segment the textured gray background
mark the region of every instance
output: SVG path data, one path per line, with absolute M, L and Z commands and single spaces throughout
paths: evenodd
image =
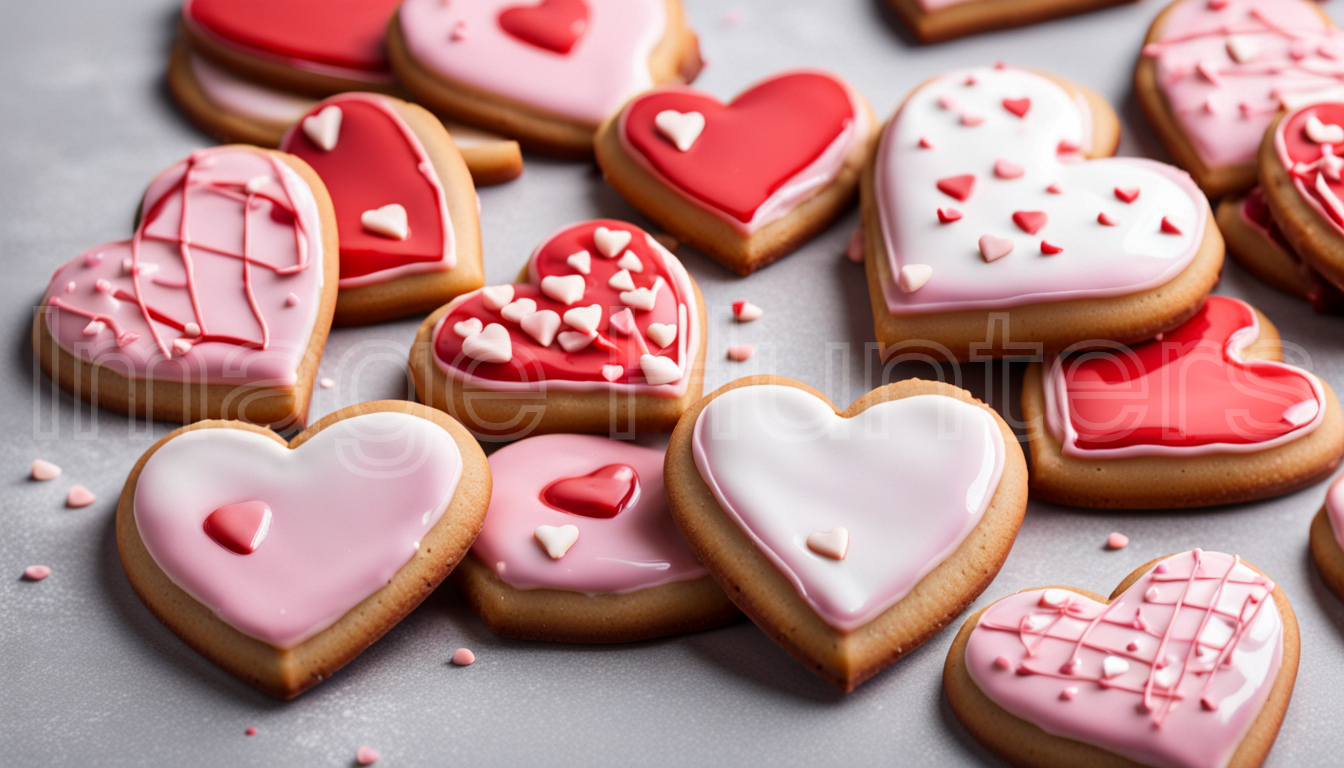
M 953 632 L 945 632 L 847 697 L 832 690 L 746 623 L 697 635 L 617 647 L 569 647 L 502 641 L 491 637 L 448 588 L 441 591 L 344 671 L 292 703 L 280 704 L 221 673 L 164 629 L 132 594 L 116 556 L 112 523 L 116 498 L 132 462 L 171 426 L 137 423 L 75 403 L 36 372 L 27 338 L 31 311 L 56 266 L 96 243 L 126 237 L 142 188 L 159 170 L 206 143 L 169 105 L 160 82 L 178 3 L 173 0 L 0 2 L 0 288 L 7 325 L 0 376 L 4 434 L 0 444 L 0 764 L 19 765 L 349 765 L 361 743 L 380 749 L 384 765 L 900 764 L 929 765 L 994 763 L 955 722 L 940 693 L 941 667 Z M 915 47 L 875 0 L 686 0 L 710 65 L 698 85 L 724 98 L 781 67 L 812 65 L 833 69 L 859 87 L 884 118 L 919 81 L 950 67 L 1001 60 L 1058 72 L 1098 89 L 1116 104 L 1126 131 L 1121 153 L 1163 157 L 1131 97 L 1130 75 L 1146 26 L 1162 5 L 1153 0 L 1072 19 L 925 48 Z M 1158 555 L 1195 546 L 1239 553 L 1277 579 L 1295 603 L 1302 632 L 1302 665 L 1296 693 L 1269 765 L 1339 764 L 1339 691 L 1344 684 L 1344 610 L 1315 575 L 1306 546 L 1308 523 L 1326 493 L 1323 485 L 1268 503 L 1189 513 L 1100 514 L 1033 503 L 1008 563 L 978 605 L 1017 588 L 1064 582 L 1107 593 L 1132 568 Z M 771 372 L 810 382 L 843 405 L 882 381 L 869 347 L 873 337 L 862 270 L 840 256 L 856 217 L 854 213 L 787 260 L 742 281 L 696 253 L 680 252 L 711 305 L 708 389 L 745 374 Z M 507 282 L 542 236 L 571 221 L 600 214 L 645 223 L 586 166 L 529 158 L 524 179 L 481 192 L 489 280 Z M 338 385 L 316 393 L 311 417 L 369 399 L 407 395 L 403 358 L 417 320 L 332 333 L 321 372 Z M 1245 297 L 1265 311 L 1337 390 L 1344 386 L 1343 319 L 1321 318 L 1228 265 L 1219 292 Z M 1016 395 L 1021 367 L 964 370 L 967 385 L 999 406 Z M 728 303 L 746 297 L 765 308 L 764 319 L 741 327 L 730 322 Z M 29 482 L 28 464 L 40 456 L 66 468 L 55 483 Z M 97 505 L 66 510 L 63 494 L 76 481 L 98 493 Z M 722 360 L 727 344 L 755 342 L 760 354 L 743 365 Z M 54 576 L 36 585 L 18 579 L 25 565 L 51 564 Z M 479 661 L 467 669 L 447 663 L 457 646 L 474 648 Z M 1131 536 L 1130 548 L 1108 553 L 1101 546 L 1112 529 Z

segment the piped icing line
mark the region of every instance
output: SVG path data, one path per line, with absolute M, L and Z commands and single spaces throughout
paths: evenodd
M 364 192 L 375 185 L 369 183 L 354 185 L 360 189 L 345 188 L 334 179 L 327 184 L 336 210 L 342 251 L 340 289 L 347 289 L 376 284 L 411 275 L 451 270 L 457 265 L 456 239 L 443 184 L 421 140 L 386 98 L 373 94 L 351 92 L 330 98 L 314 106 L 308 114 L 313 115 L 332 106 L 343 108 L 342 131 L 347 144 L 344 149 L 339 141 L 329 152 L 316 146 L 297 123 L 288 130 L 281 142 L 282 151 L 290 152 L 310 163 L 321 177 L 338 158 L 350 157 L 365 168 L 365 178 L 375 177 L 396 160 L 371 153 L 392 150 L 379 146 L 367 149 L 365 154 L 348 146 L 364 138 L 362 133 L 378 129 L 362 125 L 361 110 L 368 109 L 394 128 L 412 154 L 417 180 L 429 187 L 441 236 L 438 259 L 408 250 L 415 243 L 398 243 L 368 236 L 360 220 L 364 210 L 358 201 L 366 199 Z M 395 183 L 386 192 L 386 204 L 411 204 L 411 200 L 400 194 L 402 190 Z M 381 268 L 361 264 L 366 260 L 380 262 L 397 258 L 406 259 L 404 263 Z M 416 218 L 411 223 L 411 238 L 425 225 L 423 212 L 415 210 Z M 362 255 L 365 251 L 376 254 L 372 259 Z M 354 202 L 346 203 L 346 195 L 356 198 Z M 362 266 L 352 271 L 352 262 Z M 342 174 L 341 180 L 348 183 L 348 177 Z
M 47 326 L 61 348 L 87 361 L 105 363 L 138 376 L 170 380 L 293 385 L 319 308 L 323 280 L 321 222 L 314 194 L 298 174 L 273 155 L 231 146 L 197 151 L 156 178 L 146 193 L 138 226 L 131 240 L 99 246 L 57 270 L 47 290 Z M 214 288 L 230 278 L 241 284 L 241 300 L 232 300 Z M 303 308 L 282 309 L 282 293 L 304 296 Z
M 517 0 L 478 0 L 445 4 L 439 0 L 406 0 L 399 9 L 400 30 L 415 61 L 441 78 L 559 117 L 595 127 L 632 97 L 654 86 L 648 61 L 664 35 L 668 21 L 665 0 L 585 0 L 590 10 L 588 25 L 572 49 L 564 54 L 529 43 L 508 33 L 499 23 L 500 13 L 518 5 Z M 454 37 L 454 29 L 465 29 L 465 34 Z
M 627 594 L 671 583 L 702 578 L 708 575 L 681 538 L 672 519 L 663 490 L 663 451 L 593 436 L 559 434 L 530 437 L 493 452 L 489 459 L 495 483 L 486 522 L 470 553 L 508 585 L 518 590 L 553 589 L 590 594 Z M 631 467 L 635 476 L 634 497 L 609 519 L 560 509 L 547 499 L 547 490 L 563 479 L 580 479 L 613 464 Z M 533 541 L 534 529 L 543 525 L 557 527 L 572 525 L 579 529 L 578 538 L 560 560 L 553 560 Z
M 1344 84 L 1344 34 L 1325 19 L 1313 3 L 1296 0 L 1232 0 L 1219 4 L 1198 0 L 1186 0 L 1169 11 L 1157 40 L 1144 46 L 1143 56 L 1154 60 L 1157 82 L 1176 120 L 1200 158 L 1210 167 L 1252 162 L 1265 131 L 1279 111 L 1315 97 L 1319 91 L 1338 91 Z M 1239 50 L 1237 41 L 1250 41 Z
M 994 603 L 982 614 L 967 643 L 964 663 L 973 681 L 995 704 L 1052 734 L 1090 744 L 1147 765 L 1175 768 L 1224 768 L 1264 706 L 1282 663 L 1284 624 L 1273 595 L 1276 584 L 1247 567 L 1236 556 L 1195 550 L 1164 558 L 1111 603 L 1101 603 L 1065 588 L 1022 591 Z
M 759 385 L 736 388 L 711 399 L 695 422 L 692 453 L 699 473 L 725 514 L 784 577 L 823 621 L 844 634 L 857 630 L 903 599 L 922 579 L 950 557 L 977 526 L 996 493 L 1003 473 L 1005 448 L 998 422 L 981 407 L 944 395 L 922 395 L 879 403 L 850 418 L 841 418 L 824 402 L 795 386 Z M 814 533 L 845 529 L 843 560 L 812 550 L 807 543 Z
M 613 391 L 679 398 L 688 387 L 702 336 L 695 290 L 683 265 L 654 238 L 633 225 L 613 220 L 595 220 L 565 227 L 547 238 L 533 253 L 528 262 L 528 283 L 512 286 L 489 286 L 455 298 L 431 332 L 435 366 L 449 377 L 464 384 L 489 391 L 516 392 L 568 391 L 573 392 Z M 551 310 L 561 314 L 571 306 L 584 307 L 596 302 L 585 297 L 592 291 L 608 291 L 610 301 L 603 305 L 603 329 L 591 334 L 591 342 L 569 354 L 568 375 L 547 376 L 535 350 L 536 342 L 518 322 L 507 321 L 502 312 L 525 291 L 536 307 L 555 302 L 542 288 L 544 279 L 572 276 L 585 280 L 583 297 Z M 616 266 L 614 258 L 592 258 L 590 275 L 581 275 L 565 262 L 579 247 L 560 247 L 547 274 L 540 273 L 538 263 L 563 238 L 578 237 L 597 253 L 592 233 L 601 226 L 627 230 L 643 240 L 640 247 L 645 270 L 631 278 L 645 282 L 638 289 L 651 291 L 655 304 L 651 310 L 634 309 L 620 299 L 628 293 L 608 288 L 609 275 L 598 271 Z M 464 349 L 462 340 L 452 330 L 469 312 L 482 317 L 485 324 L 495 323 L 510 336 L 512 351 L 529 350 L 517 368 L 518 381 L 493 377 L 489 365 L 456 352 Z M 644 338 L 648 324 L 676 322 L 678 330 L 672 346 L 662 350 L 650 350 Z M 649 359 L 675 361 L 675 377 L 655 382 L 644 364 Z M 616 325 L 632 310 L 638 325 L 628 335 Z M 491 309 L 493 291 L 508 287 L 507 298 L 498 309 Z M 663 297 L 670 297 L 676 312 L 669 316 Z M 540 352 L 554 353 L 556 344 L 547 344 Z M 445 347 L 454 352 L 452 361 L 444 359 Z M 593 350 L 607 355 L 599 359 L 586 354 Z M 624 354 L 623 360 L 611 358 Z
M 149 554 L 172 582 L 234 629 L 280 649 L 289 649 L 316 635 L 389 582 L 415 556 L 422 538 L 435 526 L 453 498 L 464 466 L 454 437 L 433 421 L 400 412 L 373 412 L 332 423 L 293 449 L 273 436 L 236 428 L 195 429 L 159 446 L 141 470 L 134 493 L 134 521 Z M 271 513 L 263 541 L 249 554 L 240 554 L 213 539 L 205 523 L 216 510 L 245 502 L 264 503 Z
M 1258 319 L 1248 304 L 1230 297 L 1210 296 L 1199 313 L 1182 327 L 1129 350 L 1112 351 L 1124 368 L 1143 355 L 1164 350 L 1161 379 L 1155 384 L 1116 380 L 1082 398 L 1070 398 L 1070 375 L 1077 377 L 1080 367 L 1066 367 L 1065 357 L 1048 359 L 1043 382 L 1045 425 L 1065 455 L 1088 459 L 1121 459 L 1140 456 L 1190 457 L 1217 454 L 1246 454 L 1268 450 L 1308 436 L 1324 421 L 1327 402 L 1320 380 L 1308 371 L 1274 360 L 1243 360 L 1240 354 L 1260 336 Z M 1096 428 L 1105 434 L 1080 439 L 1077 409 L 1089 401 L 1110 404 L 1120 412 L 1111 419 L 1097 421 Z M 1141 394 L 1156 386 L 1166 393 L 1169 386 L 1194 389 L 1175 403 L 1164 398 L 1148 403 L 1126 406 L 1125 395 L 1133 395 L 1135 385 Z M 1191 374 L 1198 362 L 1213 363 L 1230 372 L 1223 377 L 1197 382 Z M 1205 411 L 1213 417 L 1221 438 L 1200 438 L 1191 436 L 1206 424 L 1190 424 Z M 1160 409 L 1162 417 L 1173 407 L 1181 409 L 1177 423 L 1146 424 L 1147 409 Z M 1272 423 L 1246 413 L 1258 402 L 1269 403 L 1283 415 Z M 1232 329 L 1224 341 L 1200 332 L 1214 322 Z M 1221 383 L 1227 387 L 1224 393 L 1249 398 L 1245 401 L 1223 402 L 1209 385 Z M 1127 442 L 1136 432 L 1146 436 L 1116 447 L 1094 447 L 1082 443 Z M 1097 352 L 1083 355 L 1084 366 L 1098 361 Z M 1157 443 L 1145 434 L 1155 429 L 1162 430 Z M 1185 358 L 1179 365 L 1170 365 L 1172 354 Z M 1111 374 L 1115 374 L 1116 364 L 1101 361 Z M 1311 399 L 1301 399 L 1303 384 Z M 1284 380 L 1298 380 L 1296 389 Z
M 750 235 L 786 216 L 799 205 L 834 180 L 845 165 L 854 146 L 867 142 L 872 130 L 867 108 L 855 90 L 842 80 L 829 73 L 819 70 L 800 69 L 774 75 L 747 88 L 742 94 L 748 93 L 763 85 L 795 75 L 822 77 L 841 87 L 849 100 L 850 115 L 833 139 L 801 170 L 785 179 L 753 210 L 750 218 L 745 220 L 684 188 L 655 165 L 653 161 L 631 141 L 629 120 L 633 111 L 643 102 L 660 99 L 670 94 L 682 94 L 700 99 L 710 98 L 703 92 L 687 86 L 666 86 L 632 100 L 619 114 L 617 134 L 623 151 L 642 168 L 669 188 L 675 190 L 697 207 L 719 218 L 744 235 Z M 783 130 L 777 124 L 772 130 Z
M 1137 294 L 1166 284 L 1191 265 L 1203 241 L 1208 215 L 1207 201 L 1187 174 L 1167 165 L 1138 158 L 1084 159 L 1092 138 L 1091 115 L 1085 104 L 1052 79 L 1026 70 L 1007 67 L 958 70 L 933 79 L 914 91 L 880 137 L 873 184 L 889 276 L 899 276 L 907 264 L 930 265 L 933 277 L 917 291 L 904 292 L 893 277 L 882 282 L 888 310 L 895 315 L 1010 308 L 1029 304 Z M 985 236 L 1010 239 L 1018 246 L 1013 253 L 990 263 L 977 255 L 977 242 Z M 993 173 L 1001 159 L 1023 171 L 1007 179 Z M 1141 190 L 1131 203 L 1115 196 L 1115 188 Z M 1028 99 L 1031 105 L 1021 116 L 1004 104 Z M 972 111 L 982 119 L 968 127 L 959 118 Z M 1163 232 L 1165 217 L 1181 234 Z M 934 148 L 920 147 L 921 138 Z
M 187 59 L 193 78 L 207 100 L 219 109 L 254 120 L 280 124 L 290 124 L 296 122 L 317 103 L 316 99 L 251 82 L 217 66 L 194 52 L 188 52 Z
M 289 55 L 242 42 L 224 35 L 202 22 L 198 8 L 205 0 L 185 0 L 181 17 L 182 23 L 191 29 L 192 33 L 208 39 L 221 46 L 258 58 L 267 60 L 309 73 L 363 82 L 378 86 L 394 84 L 394 78 L 387 64 L 385 52 L 371 60 L 357 64 L 352 61 L 342 65 Z M 351 8 L 332 8 L 329 4 L 307 0 L 312 14 L 323 14 L 337 18 L 350 16 Z M 369 36 L 380 38 L 397 6 L 396 0 L 371 0 L 386 5 L 386 17 L 369 29 Z M 286 0 L 283 5 L 302 7 L 306 0 Z M 372 10 L 368 0 L 356 0 L 349 4 L 357 8 L 362 4 Z M 234 0 L 213 0 L 217 3 L 230 3 Z M 288 29 L 300 29 L 303 25 L 293 25 Z

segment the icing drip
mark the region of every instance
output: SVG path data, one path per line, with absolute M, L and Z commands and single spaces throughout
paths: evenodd
M 1276 585 L 1242 564 L 1237 556 L 1194 550 L 1164 559 L 1112 602 L 1107 605 L 1064 589 L 1029 590 L 1000 600 L 983 613 L 968 642 L 965 659 L 970 676 L 991 700 L 1053 734 L 1078 739 L 1149 765 L 1212 768 L 1224 766 L 1265 703 L 1282 659 L 1283 622 L 1272 595 Z
M 1186 0 L 1171 10 L 1158 40 L 1143 47 L 1143 56 L 1155 59 L 1157 84 L 1165 95 L 1176 120 L 1202 160 L 1213 167 L 1253 161 L 1267 127 L 1281 109 L 1293 107 L 1324 92 L 1338 91 L 1344 84 L 1344 33 L 1326 21 L 1313 3 L 1302 0 L 1229 0 L 1225 3 Z

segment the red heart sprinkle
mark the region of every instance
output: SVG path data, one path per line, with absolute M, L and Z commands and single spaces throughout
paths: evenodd
M 1002 103 L 1004 108 L 1015 115 L 1020 118 L 1024 117 L 1030 108 L 1031 104 L 1030 98 L 1025 97 L 1016 99 L 1004 99 Z
M 1097 222 L 1105 226 L 1117 226 L 1118 222 L 1113 219 L 1104 212 L 1098 214 Z
M 568 54 L 587 29 L 589 21 L 589 8 L 585 0 L 543 0 L 539 4 L 531 6 L 513 6 L 502 11 L 498 18 L 500 27 L 511 36 L 530 44 L 563 55 Z
M 1047 221 L 1047 214 L 1042 211 L 1018 211 L 1012 214 L 1012 219 L 1016 225 L 1028 234 L 1036 234 L 1040 229 L 1044 227 Z
M 588 475 L 557 480 L 546 486 L 542 493 L 542 501 L 553 508 L 567 513 L 594 518 L 612 518 L 630 506 L 638 497 L 640 488 L 638 475 L 632 466 L 622 464 L 611 464 L 596 470 Z
M 959 210 L 952 208 L 939 208 L 937 212 L 940 223 L 947 224 L 961 219 L 963 215 Z
M 959 201 L 967 201 L 972 191 L 975 180 L 973 173 L 940 179 L 937 183 L 938 190 Z
M 1119 199 L 1126 203 L 1131 203 L 1138 198 L 1140 191 L 1138 187 L 1126 188 L 1115 187 L 1114 191 L 1114 195 Z
M 265 502 L 253 500 L 221 506 L 210 514 L 203 523 L 205 533 L 219 545 L 237 554 L 248 555 L 255 551 L 263 541 L 268 531 L 272 515 L 271 510 Z
M 1182 234 L 1181 230 L 1172 223 L 1167 217 L 1163 217 L 1160 228 L 1162 233 L 1169 234 L 1178 235 Z
M 1043 255 L 1054 255 L 1062 252 L 1062 247 L 1051 244 L 1044 240 L 1041 242 L 1040 249 Z

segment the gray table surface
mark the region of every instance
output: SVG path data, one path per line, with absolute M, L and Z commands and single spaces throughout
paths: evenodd
M 136 422 L 74 402 L 36 370 L 28 340 L 30 314 L 55 267 L 94 244 L 126 237 L 143 187 L 159 170 L 209 141 L 177 114 L 163 92 L 163 69 L 179 2 L 172 0 L 0 2 L 0 309 L 12 324 L 3 333 L 0 528 L 0 765 L 349 765 L 361 743 L 381 751 L 384 765 L 982 764 L 996 762 L 960 728 L 941 695 L 941 668 L 953 632 L 946 631 L 850 695 L 838 694 L 746 623 L 686 637 L 614 647 L 557 646 L 496 640 L 446 587 L 347 668 L 293 703 L 279 703 L 236 681 L 187 648 L 152 617 L 129 588 L 116 555 L 112 523 L 117 495 L 134 460 L 172 425 Z M 951 67 L 1002 60 L 1058 72 L 1095 88 L 1115 103 L 1125 129 L 1121 154 L 1165 157 L 1137 110 L 1129 82 L 1145 27 L 1163 5 L 1151 0 L 1072 19 L 919 48 L 875 0 L 686 0 L 710 65 L 697 85 L 725 98 L 772 71 L 801 64 L 830 68 L 853 82 L 885 117 L 917 82 Z M 1032 503 L 1007 565 L 976 606 L 1016 589 L 1051 583 L 1074 584 L 1106 593 L 1131 569 L 1155 556 L 1196 546 L 1240 554 L 1272 575 L 1295 603 L 1301 628 L 1301 675 L 1269 766 L 1337 764 L 1343 743 L 1338 703 L 1344 680 L 1344 610 L 1315 574 L 1306 546 L 1308 524 L 1327 490 L 1324 484 L 1271 502 L 1187 513 L 1097 513 Z M 876 365 L 864 273 L 840 255 L 858 216 L 854 213 L 783 262 L 743 281 L 688 248 L 680 252 L 710 304 L 708 390 L 741 375 L 769 372 L 811 383 L 843 405 L 876 385 L 921 371 L 884 372 Z M 481 191 L 488 279 L 507 282 L 541 238 L 565 223 L 602 214 L 647 224 L 587 166 L 529 158 L 521 181 Z M 418 320 L 332 333 L 320 372 L 338 383 L 315 393 L 312 418 L 363 400 L 410 396 L 403 363 Z M 1276 322 L 1307 365 L 1339 389 L 1344 385 L 1344 320 L 1315 316 L 1307 306 L 1271 291 L 1230 263 L 1218 291 L 1248 299 Z M 1016 398 L 1021 366 L 965 368 L 967 386 L 1000 407 Z M 741 297 L 761 305 L 766 317 L 748 326 L 731 323 L 729 303 Z M 40 456 L 66 468 L 55 483 L 28 481 L 28 464 Z M 85 509 L 65 509 L 64 494 L 72 483 L 86 484 L 100 499 Z M 745 364 L 723 360 L 725 347 L 752 342 L 760 352 Z M 19 580 L 23 567 L 40 561 L 54 572 L 40 584 Z M 476 665 L 456 669 L 447 660 L 460 645 L 476 651 Z M 1101 546 L 1112 529 L 1131 536 L 1129 548 L 1110 553 Z

